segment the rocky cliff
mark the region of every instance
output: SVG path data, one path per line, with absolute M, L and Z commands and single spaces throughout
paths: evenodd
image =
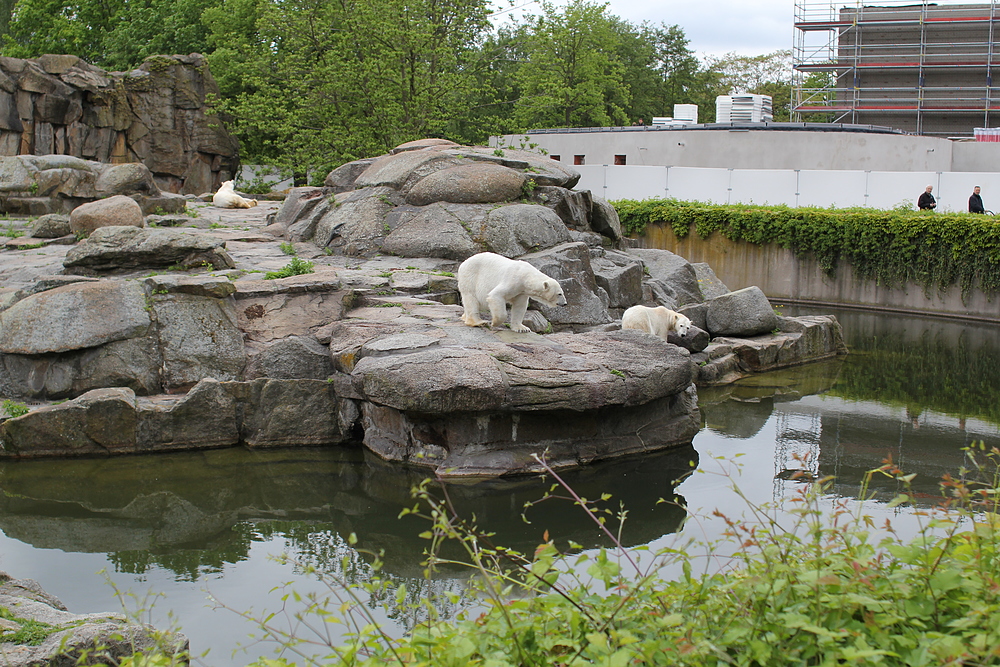
M 215 189 L 222 181 L 232 178 L 239 164 L 238 145 L 218 117 L 208 115 L 206 97 L 219 91 L 201 54 L 153 57 L 131 72 L 107 72 L 70 55 L 48 55 L 32 60 L 0 57 L 0 156 L 33 155 L 65 155 L 103 163 L 143 163 L 151 171 L 158 187 L 165 192 L 199 194 Z

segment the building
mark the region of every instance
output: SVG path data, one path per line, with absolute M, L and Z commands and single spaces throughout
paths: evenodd
M 991 79 L 995 68 L 1000 70 L 1000 3 L 996 0 L 980 4 L 959 3 L 948 0 L 879 0 L 877 6 L 831 0 L 795 0 L 796 42 L 792 51 L 795 76 L 792 107 L 797 119 L 817 119 L 816 113 L 836 122 L 885 126 L 919 134 L 943 137 L 973 137 L 974 129 L 1000 125 L 1000 99 Z

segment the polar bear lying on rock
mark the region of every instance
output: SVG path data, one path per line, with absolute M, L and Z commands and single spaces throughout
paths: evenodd
M 653 308 L 640 305 L 629 307 L 623 314 L 622 321 L 622 329 L 632 329 L 646 332 L 667 340 L 668 334 L 672 331 L 683 337 L 690 330 L 692 323 L 688 317 L 662 306 Z
M 228 180 L 223 182 L 218 191 L 214 194 L 212 203 L 215 207 L 226 208 L 250 208 L 258 205 L 257 199 L 247 199 L 237 194 L 234 190 L 233 180 Z
M 491 327 L 500 327 L 507 316 L 507 304 L 511 303 L 510 320 L 510 330 L 517 332 L 528 332 L 529 328 L 522 323 L 530 297 L 550 306 L 565 306 L 567 302 L 562 289 L 558 281 L 546 275 L 530 264 L 521 260 L 513 260 L 494 253 L 484 252 L 472 256 L 461 264 L 457 273 L 458 285 L 464 309 L 462 320 L 467 326 L 479 326 L 486 322 L 479 317 L 483 307 L 487 306 L 491 315 Z

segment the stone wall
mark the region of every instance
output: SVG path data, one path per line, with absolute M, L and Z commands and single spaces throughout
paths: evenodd
M 222 181 L 232 178 L 239 165 L 238 144 L 217 116 L 207 115 L 206 97 L 219 91 L 201 54 L 184 56 L 152 56 L 132 72 L 106 72 L 71 55 L 48 55 L 32 60 L 0 57 L 0 156 L 62 154 L 105 163 L 144 163 L 151 171 L 158 187 L 165 192 L 199 194 L 215 190 Z

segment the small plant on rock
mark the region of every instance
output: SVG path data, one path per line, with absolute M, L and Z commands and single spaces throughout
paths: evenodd
M 282 253 L 286 255 L 294 256 L 297 254 L 294 245 L 288 241 L 280 243 L 279 247 Z
M 278 271 L 268 272 L 265 274 L 264 279 L 277 279 L 312 273 L 314 272 L 314 266 L 313 262 L 303 260 L 295 256 L 290 263 Z
M 12 418 L 16 418 L 27 414 L 30 410 L 26 405 L 9 399 L 5 399 L 2 404 L 3 411 Z

